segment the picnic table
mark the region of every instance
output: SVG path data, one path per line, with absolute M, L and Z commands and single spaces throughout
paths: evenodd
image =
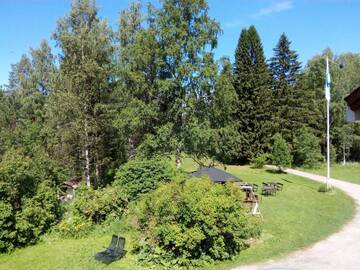
M 240 183 L 240 188 L 244 191 L 250 190 L 256 192 L 258 188 L 258 185 L 256 184 L 249 183 L 245 182 L 241 182 L 243 183 Z
M 264 195 L 271 195 L 276 196 L 277 191 L 281 191 L 283 187 L 283 184 L 278 182 L 263 182 L 262 193 Z

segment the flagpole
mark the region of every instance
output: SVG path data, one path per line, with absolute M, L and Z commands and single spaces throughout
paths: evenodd
M 326 63 L 326 74 L 325 91 L 325 95 L 327 102 L 327 168 L 326 187 L 327 189 L 330 188 L 330 102 L 331 98 L 330 91 L 331 81 L 330 76 L 329 61 L 327 56 Z
M 327 173 L 326 184 L 327 190 L 330 186 L 330 150 L 330 109 L 329 111 L 330 106 L 330 102 L 331 101 L 327 100 Z

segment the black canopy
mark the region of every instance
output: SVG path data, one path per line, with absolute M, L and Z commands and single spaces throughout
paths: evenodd
M 222 183 L 224 183 L 228 181 L 241 181 L 239 178 L 231 174 L 219 169 L 213 167 L 209 167 L 209 168 L 202 169 L 194 172 L 193 171 L 192 176 L 199 177 L 205 175 L 215 182 Z

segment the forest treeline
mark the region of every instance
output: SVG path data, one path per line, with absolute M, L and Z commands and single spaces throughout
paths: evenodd
M 208 3 L 203 0 L 182 1 L 164 0 L 158 9 L 149 4 L 145 7 L 136 1 L 126 10 L 121 11 L 116 29 L 112 29 L 105 20 L 99 17 L 96 4 L 89 0 L 77 0 L 72 3 L 70 12 L 59 20 L 53 35 L 59 54 L 54 55 L 47 41 L 42 41 L 39 47 L 23 55 L 18 63 L 12 65 L 8 85 L 4 85 L 0 94 L 0 158 L 3 165 L 16 156 L 44 160 L 52 164 L 66 176 L 83 175 L 89 185 L 104 185 L 112 181 L 116 169 L 122 164 L 135 157 L 150 158 L 157 156 L 175 156 L 179 167 L 183 153 L 189 155 L 199 162 L 206 157 L 222 163 L 246 163 L 263 153 L 271 151 L 273 136 L 278 132 L 284 138 L 293 154 L 295 165 L 302 165 L 302 159 L 296 156 L 301 146 L 300 138 L 316 138 L 312 145 L 324 154 L 325 134 L 325 101 L 324 96 L 325 58 L 330 57 L 332 82 L 331 127 L 332 156 L 339 161 L 345 159 L 360 160 L 360 127 L 345 122 L 346 107 L 343 98 L 360 84 L 360 54 L 351 53 L 336 55 L 329 49 L 313 57 L 303 68 L 286 34 L 281 35 L 273 51 L 273 57 L 266 59 L 260 37 L 254 25 L 242 30 L 236 47 L 234 64 L 227 58 L 215 59 L 214 52 L 222 31 L 219 23 L 208 15 Z

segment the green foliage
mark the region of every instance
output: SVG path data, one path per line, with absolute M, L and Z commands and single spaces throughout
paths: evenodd
M 156 159 L 151 160 L 132 160 L 120 167 L 116 174 L 114 185 L 118 185 L 122 187 L 129 200 L 132 201 L 136 199 L 141 195 L 149 192 L 158 188 L 160 184 L 168 182 L 172 179 L 175 173 L 174 171 L 167 161 Z
M 35 156 L 31 157 L 24 155 L 23 151 L 19 149 L 10 149 L 5 154 L 0 163 L 0 194 L 2 203 L 3 213 L 0 230 L 7 233 L 0 236 L 1 252 L 10 250 L 14 247 L 23 246 L 34 243 L 39 239 L 40 235 L 49 230 L 59 219 L 61 215 L 61 211 L 55 186 L 62 179 L 63 175 L 61 171 L 52 162 L 48 161 L 41 151 L 36 152 Z
M 278 133 L 273 136 L 273 145 L 271 155 L 272 164 L 276 166 L 281 170 L 284 168 L 291 166 L 292 160 L 291 152 L 287 143 L 279 133 Z
M 88 188 L 84 186 L 82 186 L 76 191 L 75 198 L 66 207 L 67 211 L 64 217 L 61 221 L 55 228 L 55 232 L 59 234 L 62 237 L 77 238 L 85 236 L 93 229 L 95 224 L 104 224 L 105 221 L 116 220 L 120 220 L 127 208 L 127 200 L 124 192 L 122 188 L 118 186 L 108 186 L 105 188 L 93 189 L 95 188 Z
M 61 210 L 56 190 L 51 186 L 51 182 L 47 181 L 41 183 L 37 190 L 37 194 L 31 198 L 24 199 L 22 205 L 22 210 L 16 214 L 16 222 L 17 240 L 20 245 L 34 244 L 39 239 L 40 235 L 48 231 L 59 219 L 61 215 Z
M 326 128 L 326 114 L 324 92 L 324 85 L 326 65 L 326 58 L 328 57 L 330 62 L 331 84 L 331 104 L 330 108 L 331 122 L 331 131 L 332 143 L 337 151 L 336 156 L 343 161 L 349 158 L 355 160 L 359 159 L 356 138 L 359 133 L 356 133 L 356 125 L 349 126 L 345 121 L 346 117 L 346 104 L 343 99 L 346 96 L 360 85 L 360 58 L 359 54 L 349 53 L 344 53 L 336 56 L 328 47 L 324 51 L 310 59 L 305 70 L 305 82 L 304 87 L 308 89 L 315 94 L 315 101 L 311 109 L 307 114 L 316 113 L 317 119 L 312 127 L 314 128 L 317 137 L 321 139 L 322 149 L 326 149 L 326 141 L 323 135 Z M 349 156 L 349 152 L 356 154 Z M 326 151 L 322 153 L 326 156 Z M 351 141 L 353 143 L 350 147 Z
M 100 223 L 104 221 L 109 218 L 118 219 L 122 216 L 127 207 L 127 202 L 126 197 L 124 191 L 121 187 L 117 186 L 109 186 L 105 188 L 100 189 L 86 188 L 83 185 L 76 193 L 75 199 L 71 203 L 71 211 L 75 211 L 75 216 L 79 216 L 94 223 Z
M 88 186 L 92 185 L 103 184 L 103 173 L 108 168 L 112 157 L 116 157 L 116 153 L 113 149 L 118 141 L 111 139 L 115 132 L 111 124 L 112 116 L 108 114 L 111 89 L 110 78 L 113 73 L 113 55 L 114 47 L 112 43 L 112 32 L 105 21 L 99 20 L 98 11 L 94 1 L 87 0 L 73 1 L 70 12 L 58 21 L 57 28 L 53 36 L 60 50 L 59 64 L 60 68 L 54 80 L 54 93 L 50 98 L 49 114 L 52 116 L 49 125 L 52 132 L 52 149 L 60 148 L 64 152 L 62 156 L 70 160 L 74 159 L 74 164 L 71 169 L 76 173 L 83 172 Z
M 274 95 L 273 106 L 273 112 L 275 116 L 275 125 L 277 130 L 279 130 L 283 137 L 288 143 L 292 143 L 294 130 L 298 129 L 302 126 L 309 126 L 313 124 L 314 119 L 313 115 L 315 98 L 312 94 L 312 91 L 303 86 L 303 80 L 301 72 L 301 64 L 298 60 L 298 56 L 296 52 L 290 48 L 291 43 L 284 32 L 280 37 L 278 42 L 274 50 L 274 57 L 271 58 L 270 63 L 270 68 L 273 79 L 273 89 Z
M 12 250 L 16 244 L 16 231 L 14 230 L 15 224 L 15 219 L 12 207 L 10 203 L 7 203 L 3 201 L 0 201 L 0 253 L 6 252 Z
M 251 166 L 254 168 L 260 169 L 264 167 L 266 165 L 269 155 L 265 153 L 261 153 L 259 154 L 251 160 Z
M 81 216 L 71 214 L 67 216 L 56 226 L 54 231 L 59 234 L 59 236 L 63 237 L 72 238 L 78 238 L 83 237 L 88 234 L 91 230 L 93 226 L 91 225 L 93 225 L 91 221 Z
M 259 235 L 261 229 L 250 217 L 242 203 L 243 195 L 240 189 L 230 184 L 224 186 L 215 184 L 209 180 L 199 179 L 174 181 L 161 187 L 157 190 L 144 196 L 139 205 L 136 213 L 143 242 L 139 242 L 139 250 L 142 254 L 142 258 L 146 261 L 172 268 L 177 266 L 186 267 L 198 265 L 203 261 L 208 261 L 229 259 L 249 246 L 245 240 Z
M 308 128 L 304 127 L 296 131 L 294 137 L 293 145 L 293 149 L 294 165 L 300 166 L 304 166 L 306 168 L 312 168 L 319 167 L 320 163 L 324 160 L 321 154 L 319 140 Z
M 271 82 L 271 78 L 264 53 L 260 38 L 254 26 L 251 26 L 248 30 L 244 28 L 241 32 L 235 54 L 234 75 L 234 87 L 238 97 L 238 103 L 236 113 L 236 120 L 238 124 L 240 141 L 241 142 L 238 155 L 239 161 L 248 161 L 259 153 L 264 152 L 268 150 L 273 127 L 272 119 L 273 115 L 269 110 L 272 101 Z

